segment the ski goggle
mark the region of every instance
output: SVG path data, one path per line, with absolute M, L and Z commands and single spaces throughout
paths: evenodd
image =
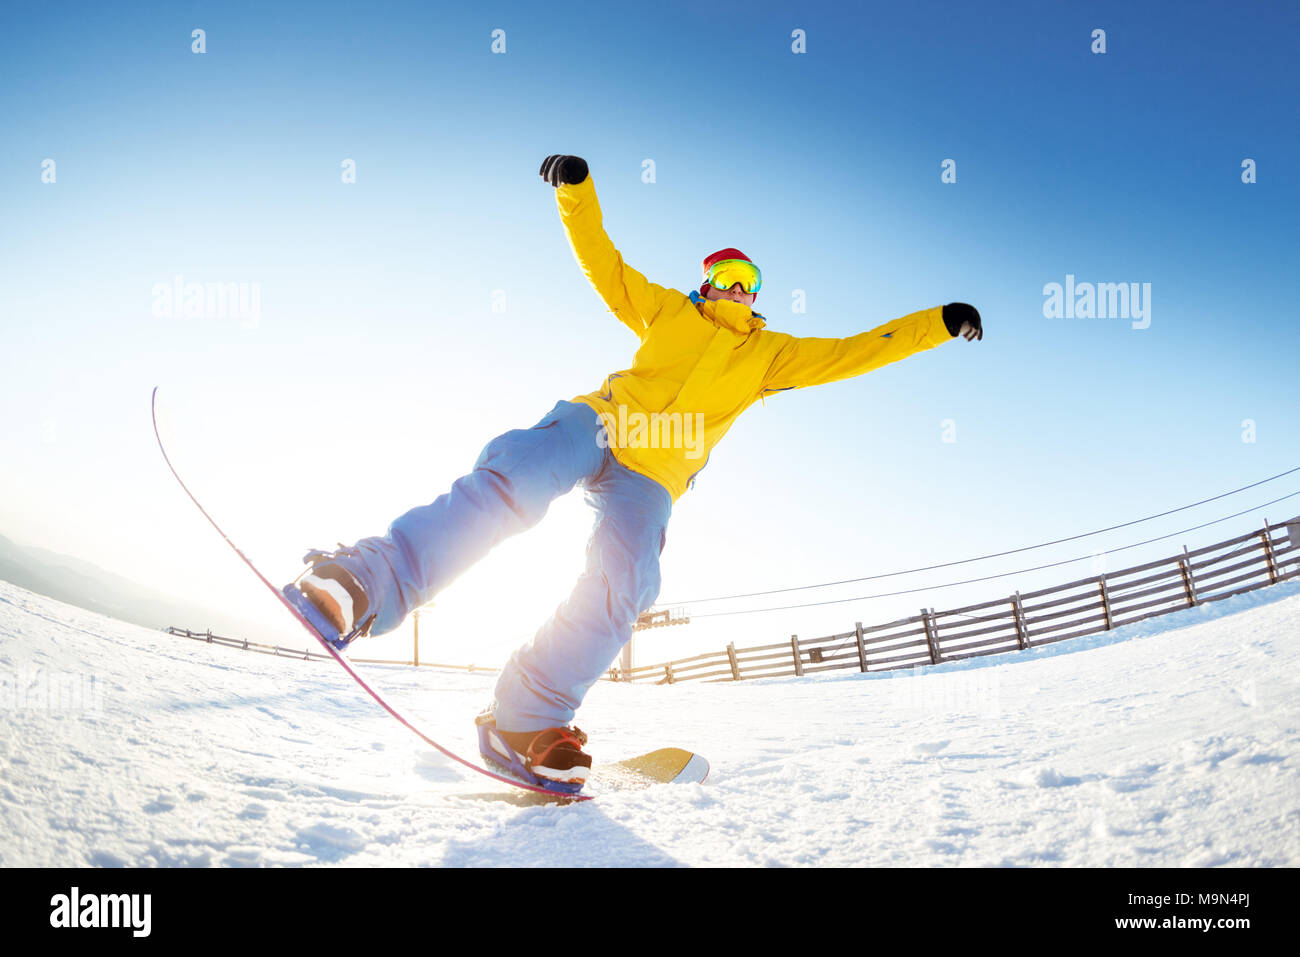
M 740 283 L 745 293 L 757 293 L 761 287 L 761 272 L 757 266 L 745 260 L 727 259 L 715 263 L 710 267 L 707 276 L 708 283 L 719 290 L 729 290 L 735 283 Z

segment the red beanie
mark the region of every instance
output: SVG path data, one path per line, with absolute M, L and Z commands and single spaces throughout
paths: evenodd
M 707 278 L 710 267 L 721 260 L 735 259 L 752 262 L 744 253 L 735 248 L 728 247 L 708 255 L 702 262 L 703 275 L 705 279 L 699 290 L 701 296 L 706 296 L 709 285 Z

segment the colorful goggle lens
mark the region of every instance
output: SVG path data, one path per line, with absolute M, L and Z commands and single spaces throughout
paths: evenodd
M 727 290 L 739 282 L 746 293 L 757 293 L 761 287 L 761 272 L 757 266 L 750 262 L 743 260 L 730 259 L 719 261 L 710 267 L 707 279 L 710 284 L 720 290 Z

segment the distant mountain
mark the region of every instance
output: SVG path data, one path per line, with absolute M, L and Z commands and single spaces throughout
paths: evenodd
M 197 630 L 209 628 L 216 632 L 242 638 L 247 634 L 248 626 L 199 606 L 181 601 L 107 571 L 89 562 L 36 547 L 21 545 L 0 535 L 0 578 L 26 589 L 58 600 L 142 626 L 161 629 L 171 625 Z

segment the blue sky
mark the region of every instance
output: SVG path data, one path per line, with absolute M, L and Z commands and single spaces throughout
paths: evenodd
M 745 413 L 675 511 L 664 556 L 664 600 L 856 577 L 1016 547 L 1158 512 L 1300 465 L 1295 304 L 1300 297 L 1294 8 L 1281 5 L 1071 3 L 832 5 L 486 5 L 465 13 L 420 4 L 7 6 L 0 35 L 0 416 L 0 535 L 82 556 L 165 590 L 238 609 L 273 632 L 284 625 L 169 483 L 147 429 L 149 388 L 163 385 L 181 465 L 272 576 L 291 578 L 305 549 L 380 532 L 394 516 L 441 493 L 495 433 L 524 425 L 629 364 L 636 341 L 609 315 L 576 268 L 537 165 L 550 152 L 587 157 L 611 236 L 629 262 L 658 283 L 690 289 L 706 252 L 738 245 L 765 271 L 758 307 L 781 332 L 841 337 L 944 301 L 974 302 L 987 322 L 984 342 L 956 342 L 853 381 L 781 395 Z M 589 519 L 576 496 L 453 586 L 428 619 L 447 656 L 498 660 L 562 598 L 580 568 Z M 902 599 L 703 621 L 646 638 L 639 659 L 829 631 L 1083 576 L 1088 565 Z M 1043 287 L 1070 274 L 1079 281 L 1151 283 L 1151 321 L 1044 318 Z M 154 287 L 178 275 L 195 282 L 258 284 L 259 321 L 156 317 Z M 1299 489 L 1294 480 L 1123 533 L 1029 556 L 1046 562 L 1175 530 Z M 1192 547 L 1300 512 L 1295 498 L 1191 537 Z M 1112 558 L 1112 569 L 1178 550 L 1179 541 Z M 1032 563 L 1012 559 L 976 568 L 986 575 Z M 191 53 L 192 29 L 206 30 L 207 53 Z M 1258 182 L 1241 183 L 1243 159 L 1256 160 Z M 793 29 L 806 30 L 807 53 L 791 53 Z M 1096 28 L 1106 30 L 1106 54 L 1089 52 Z M 940 182 L 943 160 L 956 162 L 957 182 Z M 56 183 L 41 182 L 43 160 L 56 161 Z M 805 290 L 807 312 L 791 312 L 793 290 Z M 505 30 L 506 53 L 490 52 L 496 28 Z M 341 183 L 341 163 L 351 159 L 358 180 Z M 869 592 L 827 589 L 808 600 Z

